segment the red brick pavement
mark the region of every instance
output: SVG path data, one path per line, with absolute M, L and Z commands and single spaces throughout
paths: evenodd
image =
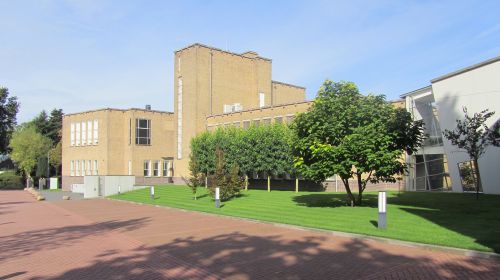
M 34 202 L 29 194 L 22 192 L 0 192 L 0 279 L 245 279 L 500 279 L 500 261 L 496 259 L 474 258 L 456 254 L 432 251 L 416 247 L 390 244 L 378 241 L 336 236 L 330 234 L 178 210 L 106 200 L 61 201 L 56 203 Z

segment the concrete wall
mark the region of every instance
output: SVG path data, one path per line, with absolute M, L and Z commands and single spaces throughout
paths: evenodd
M 442 130 L 449 129 L 453 129 L 456 125 L 455 119 L 463 119 L 462 106 L 466 106 L 470 114 L 487 109 L 498 112 L 487 123 L 490 127 L 500 116 L 500 60 L 454 76 L 452 76 L 432 83 L 432 89 L 438 106 L 439 120 Z M 482 178 L 483 190 L 485 193 L 500 194 L 500 174 L 498 166 L 500 165 L 500 149 L 495 147 L 490 147 L 479 161 L 479 166 Z M 469 160 L 468 154 L 454 146 L 444 138 L 444 148 L 448 157 L 450 175 L 451 175 L 453 191 L 461 192 L 462 190 L 457 164 L 460 162 Z

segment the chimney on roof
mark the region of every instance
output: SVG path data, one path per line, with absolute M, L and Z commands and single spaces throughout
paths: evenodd
M 145 110 L 151 110 L 151 105 L 145 105 Z

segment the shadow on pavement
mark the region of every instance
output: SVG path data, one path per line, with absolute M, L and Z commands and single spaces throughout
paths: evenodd
M 170 243 L 152 248 L 144 247 L 138 248 L 131 257 L 119 257 L 111 258 L 116 252 L 109 251 L 95 259 L 91 265 L 71 270 L 57 276 L 43 279 L 93 279 L 99 275 L 104 279 L 276 279 L 377 279 L 386 278 L 395 279 L 410 278 L 435 279 L 442 278 L 457 279 L 490 278 L 500 277 L 500 264 L 494 260 L 465 258 L 459 260 L 447 258 L 436 259 L 403 255 L 405 248 L 400 248 L 401 252 L 390 253 L 383 251 L 364 241 L 355 239 L 341 244 L 334 250 L 323 245 L 324 237 L 305 237 L 299 240 L 286 239 L 279 235 L 262 237 L 250 235 L 238 231 L 197 240 L 192 237 L 179 238 Z

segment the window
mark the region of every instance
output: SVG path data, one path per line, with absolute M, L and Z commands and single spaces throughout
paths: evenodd
M 287 117 L 286 115 L 287 123 L 288 124 L 292 123 L 295 117 L 294 115 L 288 115 Z
M 177 107 L 178 113 L 177 134 L 177 157 L 178 159 L 182 159 L 182 122 L 183 120 L 182 115 L 183 117 L 182 110 L 182 93 L 183 89 L 182 78 L 178 78 L 178 84 Z
M 98 144 L 98 137 L 99 139 L 98 130 L 98 120 L 94 120 L 93 123 L 93 144 L 96 145 Z
M 165 160 L 164 159 L 163 164 L 162 175 L 165 177 L 167 177 L 169 173 L 169 161 Z
M 85 160 L 82 160 L 81 163 L 81 170 L 82 168 L 81 173 L 82 174 L 80 175 L 85 176 L 87 171 L 86 168 L 85 164 Z
M 75 146 L 75 123 L 71 123 L 70 126 L 70 144 L 71 146 Z
M 151 120 L 145 119 L 136 119 L 136 144 L 139 145 L 150 145 L 151 143 Z
M 231 124 L 230 123 L 226 123 L 225 122 L 224 127 L 227 128 L 231 127 Z
M 157 159 L 155 162 L 154 160 L 153 167 L 153 176 L 157 177 L 160 176 L 159 171 L 159 165 L 160 163 Z
M 132 175 L 132 162 L 130 159 L 128 162 L 128 175 Z
M 276 116 L 274 120 L 276 124 L 282 124 L 283 122 L 283 118 L 280 116 Z
M 74 162 L 72 159 L 70 162 L 70 176 L 75 176 L 74 166 Z
M 80 123 L 78 122 L 79 123 L 75 123 L 75 134 L 76 142 L 75 140 L 76 146 L 80 146 Z
M 264 118 L 262 121 L 264 125 L 270 125 L 271 123 L 271 118 Z
M 92 145 L 92 121 L 87 121 L 87 143 L 88 145 Z
M 77 159 L 75 162 L 75 172 L 76 170 L 75 174 L 76 176 L 80 176 L 79 162 Z
M 241 127 L 240 126 L 240 122 L 239 121 L 235 121 L 234 123 L 233 121 L 233 126 L 237 128 Z
M 81 139 L 82 145 L 86 145 L 87 143 L 87 137 L 86 122 L 84 121 L 82 122 L 81 123 L 81 135 L 82 141 Z
M 213 131 L 214 130 L 214 126 L 213 125 L 209 125 L 208 127 L 207 125 L 207 130 L 209 131 Z
M 259 96 L 259 107 L 261 108 L 265 106 L 265 95 L 264 93 L 260 93 Z
M 243 123 L 243 127 L 244 129 L 248 129 L 250 125 L 250 121 L 248 120 L 244 120 Z
M 239 103 L 236 103 L 232 104 L 224 104 L 223 107 L 223 113 L 228 113 L 242 111 L 242 105 Z
M 99 174 L 98 171 L 98 161 L 96 160 L 94 160 L 93 173 L 93 175 L 97 175 Z
M 87 168 L 86 175 L 92 175 L 92 167 L 91 163 L 92 164 L 91 160 L 88 160 L 87 163 Z
M 145 160 L 144 163 L 144 173 L 143 173 L 145 177 L 147 177 L 151 175 L 150 170 L 151 172 L 150 167 L 151 162 L 149 160 Z
M 260 123 L 260 120 L 258 119 L 254 120 L 253 121 L 253 125 L 256 127 L 258 127 Z

